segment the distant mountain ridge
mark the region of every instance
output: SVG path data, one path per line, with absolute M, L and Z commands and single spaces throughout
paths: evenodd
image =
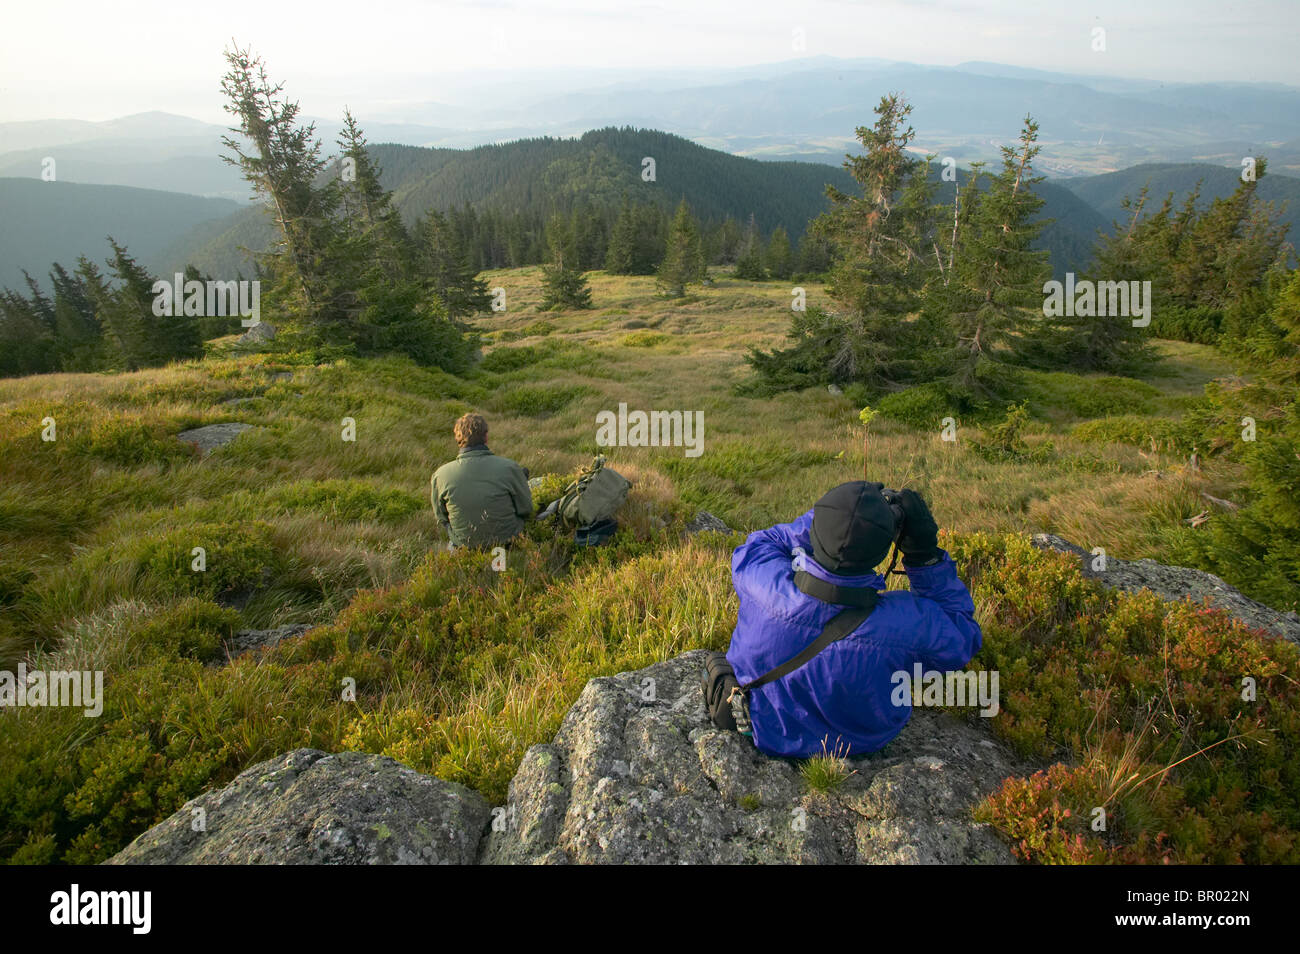
M 1300 88 L 1271 83 L 1171 83 L 1115 76 L 1063 73 L 982 62 L 942 66 L 873 59 L 815 56 L 753 66 L 699 70 L 498 70 L 420 77 L 419 89 L 433 83 L 435 96 L 403 101 L 401 88 L 385 91 L 385 104 L 357 111 L 371 141 L 458 149 L 538 137 L 574 137 L 608 125 L 660 129 L 733 154 L 773 159 L 811 158 L 837 165 L 844 151 L 853 147 L 853 128 L 870 119 L 870 108 L 884 94 L 901 91 L 913 105 L 918 147 L 960 160 L 996 159 L 998 144 L 1014 139 L 1026 111 L 1040 121 L 1044 150 L 1042 170 L 1055 177 L 1094 174 L 1152 161 L 1204 161 L 1227 165 L 1243 155 L 1270 154 L 1276 171 L 1300 175 Z M 86 163 L 83 182 L 141 185 L 121 178 L 119 149 L 131 138 L 153 141 L 160 150 L 174 141 L 184 143 L 185 155 L 212 158 L 224 126 L 155 111 L 98 123 L 63 120 L 0 123 L 0 175 L 29 175 L 12 165 L 13 153 L 56 150 Z M 315 118 L 322 141 L 332 144 L 339 129 L 339 116 Z M 214 194 L 244 198 L 232 169 Z M 313 119 L 311 105 L 304 101 L 304 118 Z M 207 192 L 192 185 L 180 191 Z M 166 150 L 154 158 L 175 157 Z

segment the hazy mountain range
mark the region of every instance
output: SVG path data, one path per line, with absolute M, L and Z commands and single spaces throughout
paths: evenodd
M 522 178 L 539 174 L 534 158 L 586 156 L 594 141 L 530 145 L 515 141 L 531 137 L 574 137 L 601 127 L 639 127 L 641 140 L 620 141 L 627 163 L 670 142 L 693 172 L 664 186 L 708 216 L 756 217 L 765 231 L 780 223 L 793 233 L 822 206 L 824 183 L 849 184 L 840 166 L 846 151 L 856 151 L 855 127 L 872 122 L 871 106 L 886 92 L 901 91 L 914 106 L 915 148 L 968 163 L 996 159 L 999 145 L 1013 141 L 1026 112 L 1040 121 L 1046 214 L 1058 220 L 1044 237 L 1058 271 L 1082 262 L 1097 230 L 1119 214 L 1119 201 L 1149 181 L 1155 197 L 1184 192 L 1203 177 L 1205 199 L 1232 191 L 1243 155 L 1266 155 L 1271 166 L 1260 196 L 1281 201 L 1300 197 L 1300 90 L 1271 84 L 1182 84 L 1053 73 L 985 63 L 948 67 L 819 57 L 738 69 L 682 71 L 504 71 L 448 79 L 442 101 L 407 100 L 359 120 L 377 151 L 405 218 L 464 202 L 505 208 L 534 200 Z M 251 197 L 237 170 L 220 159 L 223 126 L 165 113 L 145 113 L 105 122 L 58 120 L 0 123 L 0 285 L 14 285 L 22 267 L 42 276 L 54 259 L 69 265 L 79 253 L 102 259 L 108 231 L 154 268 L 170 268 L 189 261 L 218 274 L 247 263 L 238 246 L 260 247 L 270 228 L 260 211 L 236 207 Z M 339 127 L 338 117 L 318 120 L 318 134 L 330 152 Z M 56 182 L 39 181 L 46 159 L 54 159 Z M 768 168 L 740 157 L 785 161 Z
M 1113 171 L 1143 162 L 1204 162 L 1238 165 L 1242 156 L 1266 154 L 1277 172 L 1300 174 L 1300 88 L 1258 83 L 1171 84 L 1147 80 L 1054 73 L 989 63 L 941 67 L 867 59 L 813 57 L 762 66 L 702 71 L 495 71 L 440 79 L 440 101 L 392 96 L 393 105 L 358 117 L 371 141 L 458 148 L 539 136 L 573 136 L 608 125 L 660 129 L 736 155 L 841 163 L 845 151 L 855 148 L 854 128 L 872 122 L 871 108 L 885 92 L 902 92 L 912 104 L 917 148 L 966 161 L 997 158 L 997 145 L 1014 139 L 1027 112 L 1041 125 L 1041 171 L 1059 177 Z M 224 126 L 158 112 L 98 123 L 58 120 L 0 123 L 0 176 L 34 176 L 46 154 L 61 160 L 64 181 L 155 187 L 236 198 L 247 195 L 234 170 L 216 160 Z M 341 116 L 318 118 L 318 133 L 332 145 Z M 176 187 L 183 157 L 194 165 L 186 186 Z M 287 89 L 304 101 L 305 115 L 310 116 L 309 91 Z

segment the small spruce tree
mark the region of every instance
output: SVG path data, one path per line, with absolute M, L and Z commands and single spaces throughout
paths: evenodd
M 670 226 L 664 257 L 658 271 L 657 285 L 667 297 L 683 297 L 687 285 L 703 281 L 706 276 L 706 270 L 702 242 L 699 229 L 684 198 L 679 204 Z

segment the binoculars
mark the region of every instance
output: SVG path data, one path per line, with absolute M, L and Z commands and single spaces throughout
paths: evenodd
M 890 508 L 894 518 L 895 528 L 895 539 L 902 534 L 905 522 L 905 513 L 899 501 L 899 491 L 887 488 L 883 488 L 880 492 Z

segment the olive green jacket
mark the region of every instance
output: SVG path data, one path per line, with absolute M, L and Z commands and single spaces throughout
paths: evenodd
M 441 466 L 434 472 L 431 482 L 431 499 L 438 520 L 449 536 L 452 547 L 488 547 L 506 543 L 523 529 L 524 521 L 534 512 L 531 493 L 524 470 L 512 460 L 494 455 L 485 445 L 474 445 L 462 449 L 456 459 Z

